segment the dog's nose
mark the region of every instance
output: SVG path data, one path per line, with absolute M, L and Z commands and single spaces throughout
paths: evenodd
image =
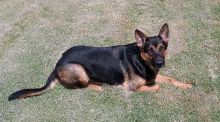
M 160 68 L 164 65 L 164 62 L 162 61 L 158 61 L 157 63 L 156 61 L 156 65 L 159 69 Z
M 156 68 L 160 68 L 165 65 L 165 62 L 163 58 L 159 55 L 158 54 L 155 60 L 155 64 Z

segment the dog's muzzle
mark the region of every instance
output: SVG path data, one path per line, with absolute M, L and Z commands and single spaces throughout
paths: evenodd
M 159 56 L 158 56 L 155 61 L 155 66 L 156 68 L 160 68 L 164 66 L 165 64 L 164 60 Z

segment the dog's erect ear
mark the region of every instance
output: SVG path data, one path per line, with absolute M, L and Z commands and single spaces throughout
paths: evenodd
M 159 33 L 159 36 L 163 39 L 161 40 L 166 41 L 164 42 L 168 44 L 169 38 L 169 28 L 167 23 L 165 23 L 162 27 Z
M 137 44 L 138 47 L 143 47 L 144 45 L 144 43 L 147 37 L 145 34 L 137 29 L 135 31 L 135 37 Z

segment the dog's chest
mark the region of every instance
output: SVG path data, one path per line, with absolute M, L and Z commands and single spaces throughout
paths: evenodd
M 127 89 L 131 91 L 135 91 L 137 89 L 141 86 L 147 85 L 149 81 L 148 81 L 140 76 L 136 74 L 132 73 L 133 74 L 125 74 L 125 76 L 124 81 L 122 85 Z

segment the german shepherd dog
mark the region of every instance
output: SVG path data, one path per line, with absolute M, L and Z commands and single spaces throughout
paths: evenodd
M 55 68 L 49 77 L 47 81 L 46 85 L 40 88 L 30 89 L 24 89 L 16 92 L 10 95 L 8 99 L 9 101 L 11 100 L 29 97 L 39 95 L 45 92 L 50 89 L 53 89 L 58 80 L 65 88 L 71 89 L 80 88 L 84 88 L 88 87 L 99 91 L 103 90 L 102 84 L 117 85 L 122 85 L 126 89 L 130 91 L 135 91 L 139 92 L 146 91 L 159 91 L 160 87 L 154 82 L 169 82 L 178 87 L 184 89 L 193 87 L 192 85 L 179 82 L 173 78 L 164 76 L 158 74 L 160 68 L 165 65 L 165 57 L 167 53 L 167 49 L 169 40 L 169 30 L 168 25 L 169 24 L 165 23 L 159 32 L 158 36 L 148 37 L 142 32 L 136 29 L 135 32 L 135 38 L 136 42 L 124 45 L 105 47 L 78 46 L 72 47 L 65 52 L 64 52 L 61 58 L 56 65 Z

